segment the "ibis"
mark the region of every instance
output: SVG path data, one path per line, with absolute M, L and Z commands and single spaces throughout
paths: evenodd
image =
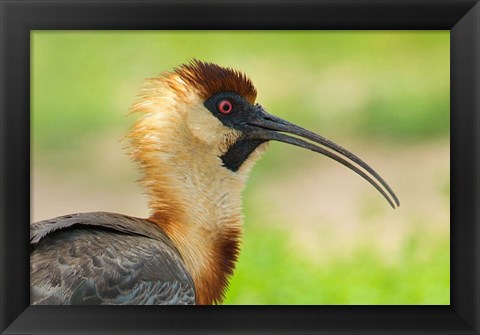
M 32 223 L 30 233 L 31 304 L 47 305 L 101 304 L 112 305 L 135 304 L 141 305 L 166 304 L 220 304 L 223 300 L 239 254 L 242 230 L 241 195 L 249 172 L 271 141 L 278 141 L 305 148 L 329 157 L 357 173 L 377 189 L 393 208 L 399 206 L 399 201 L 393 191 L 378 173 L 357 156 L 326 138 L 268 113 L 256 100 L 257 92 L 250 79 L 240 71 L 212 63 L 193 60 L 147 81 L 130 109 L 139 116 L 127 135 L 130 145 L 129 154 L 142 173 L 140 181 L 147 196 L 150 213 L 148 218 L 139 218 L 115 213 L 99 212 L 72 214 Z

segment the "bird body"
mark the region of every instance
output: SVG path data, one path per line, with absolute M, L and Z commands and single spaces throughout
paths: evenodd
M 184 267 L 180 255 L 172 242 L 161 228 L 147 220 L 110 213 L 99 212 L 68 215 L 49 220 L 35 222 L 31 227 L 31 299 L 34 304 L 189 304 L 195 303 L 195 289 L 192 279 Z
M 209 304 L 221 303 L 238 257 L 242 232 L 241 196 L 249 171 L 267 147 L 271 139 L 306 148 L 330 157 L 353 170 L 369 181 L 393 206 L 398 205 L 398 200 L 389 187 L 372 168 L 347 150 L 322 137 L 265 112 L 262 106 L 255 104 L 256 91 L 250 80 L 242 73 L 210 63 L 193 61 L 159 77 L 147 80 L 131 110 L 141 116 L 126 136 L 131 142 L 130 155 L 142 171 L 141 184 L 147 193 L 150 215 L 148 219 L 133 218 L 117 214 L 99 213 L 80 214 L 34 223 L 31 229 L 31 265 L 32 303 L 153 303 L 184 303 Z M 330 151 L 296 137 L 288 136 L 289 132 L 327 147 Z

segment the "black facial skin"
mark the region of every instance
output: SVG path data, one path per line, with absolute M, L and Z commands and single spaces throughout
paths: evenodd
M 246 138 L 245 134 L 251 127 L 247 126 L 248 119 L 252 117 L 252 112 L 255 108 L 248 101 L 238 94 L 231 92 L 220 92 L 209 98 L 204 104 L 206 108 L 226 126 L 241 131 L 243 135 L 235 142 L 221 158 L 225 167 L 234 172 L 238 171 L 240 167 L 250 155 L 258 146 L 267 140 Z M 218 104 L 225 99 L 229 100 L 232 104 L 233 108 L 229 114 L 224 114 L 218 111 Z
M 225 167 L 235 173 L 255 149 L 261 144 L 267 141 L 274 140 L 305 148 L 324 155 L 331 158 L 352 170 L 364 178 L 381 193 L 394 209 L 399 204 L 399 200 L 386 182 L 379 176 L 377 172 L 357 156 L 346 149 L 321 136 L 273 115 L 267 113 L 259 104 L 253 105 L 241 96 L 233 92 L 219 92 L 204 102 L 205 107 L 227 127 L 240 131 L 242 135 L 228 150 L 221 158 Z M 233 108 L 228 114 L 220 113 L 219 108 L 220 102 L 226 99 L 231 102 Z M 296 135 L 294 137 L 287 134 Z

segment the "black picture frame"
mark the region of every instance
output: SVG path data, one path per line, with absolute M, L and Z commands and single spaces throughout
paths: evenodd
M 480 334 L 479 215 L 480 27 L 480 4 L 475 0 L 387 1 L 366 0 L 308 1 L 164 1 L 106 0 L 102 1 L 50 0 L 0 0 L 1 43 L 0 184 L 0 231 L 1 243 L 0 330 L 2 334 L 77 333 L 136 333 L 355 333 Z M 182 307 L 172 306 L 29 306 L 30 112 L 30 29 L 126 29 L 130 30 L 171 29 L 445 29 L 451 32 L 451 304 L 447 306 L 219 306 Z

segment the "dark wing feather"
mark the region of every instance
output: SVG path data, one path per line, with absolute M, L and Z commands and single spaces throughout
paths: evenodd
M 104 213 L 87 213 L 72 215 L 32 224 L 31 233 L 31 304 L 195 304 L 195 291 L 193 281 L 185 269 L 180 255 L 163 231 L 149 221 L 116 214 Z

